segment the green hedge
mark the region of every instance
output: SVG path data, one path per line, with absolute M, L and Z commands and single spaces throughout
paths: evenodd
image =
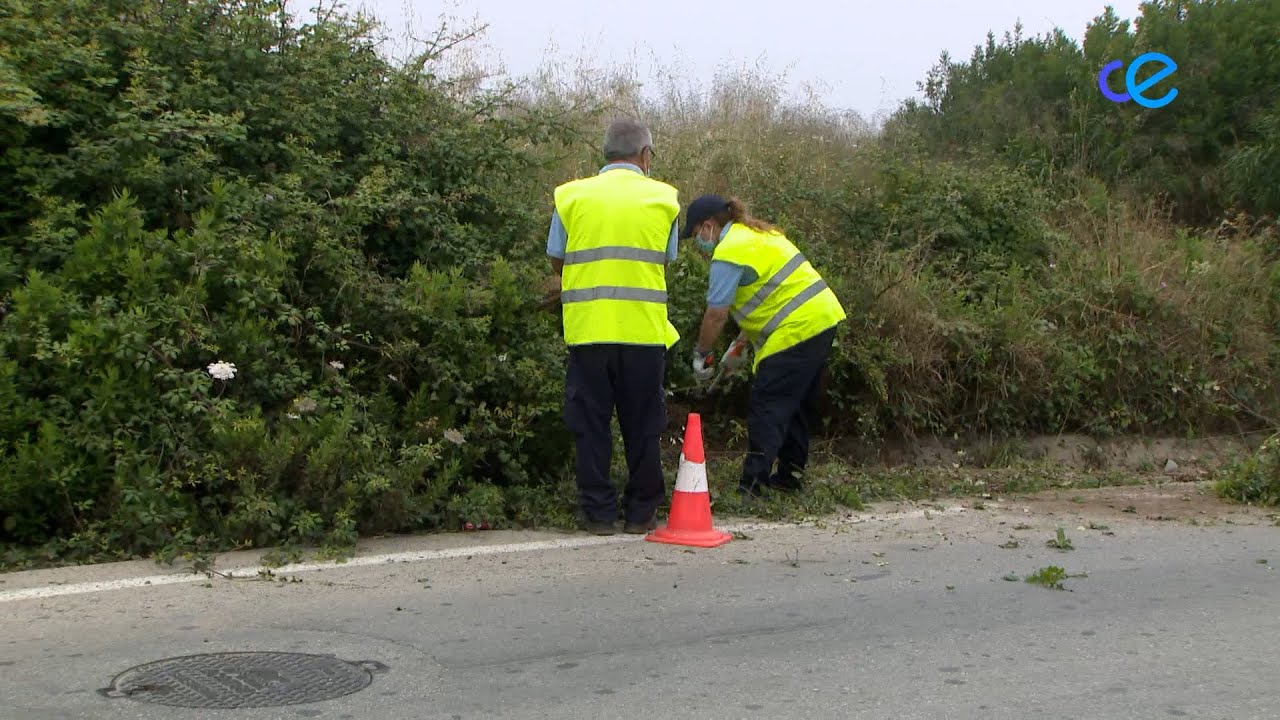
M 563 349 L 556 315 L 540 310 L 549 193 L 570 156 L 594 167 L 601 117 L 514 104 L 489 93 L 461 93 L 431 73 L 431 56 L 395 66 L 375 53 L 376 27 L 336 15 L 317 25 L 291 26 L 277 2 L 26 0 L 0 15 L 1 184 L 13 190 L 0 199 L 0 543 L 70 560 L 284 543 L 350 544 L 361 534 L 458 527 L 463 521 L 524 524 L 568 521 L 571 442 L 561 420 Z M 1104 190 L 1086 199 L 1048 195 L 1031 176 L 1006 168 L 940 161 L 900 148 L 800 143 L 812 130 L 784 117 L 737 161 L 709 164 L 763 216 L 780 222 L 827 276 L 850 313 L 831 367 L 832 431 L 872 437 L 929 432 L 1198 431 L 1279 414 L 1274 387 L 1279 277 L 1259 244 L 1175 231 L 1112 202 Z M 683 358 L 702 312 L 707 262 L 687 248 L 671 271 L 672 316 L 685 338 L 670 366 L 673 392 L 693 384 Z M 694 148 L 721 122 L 716 116 L 677 122 L 657 116 L 664 146 Z M 714 185 L 679 151 L 668 179 L 688 194 Z M 234 363 L 234 378 L 215 378 L 214 363 Z

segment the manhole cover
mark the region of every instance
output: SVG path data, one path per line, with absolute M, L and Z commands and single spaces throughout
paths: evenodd
M 121 673 L 100 693 L 111 698 L 128 697 L 140 701 L 178 707 L 227 709 L 277 706 L 324 701 L 351 694 L 366 688 L 372 681 L 372 673 L 387 669 L 382 664 L 370 661 L 350 662 L 332 656 L 270 652 L 241 652 L 196 655 L 166 659 L 132 668 Z

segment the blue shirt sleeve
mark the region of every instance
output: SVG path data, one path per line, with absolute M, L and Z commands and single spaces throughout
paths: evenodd
M 551 257 L 561 259 L 565 258 L 568 239 L 567 232 L 557 211 L 553 211 L 547 242 L 546 254 Z
M 715 308 L 729 307 L 732 303 L 746 268 L 740 265 L 713 260 L 710 265 L 710 274 L 709 287 L 707 295 L 707 306 Z
M 672 224 L 667 250 L 667 257 L 669 262 L 675 262 L 678 256 L 679 238 L 679 217 Z

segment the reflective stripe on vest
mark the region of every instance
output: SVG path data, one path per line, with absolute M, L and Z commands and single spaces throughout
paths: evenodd
M 807 261 L 802 253 L 797 253 L 762 286 L 757 291 L 741 308 L 733 312 L 734 320 L 741 324 L 746 317 L 757 309 L 772 293 L 778 289 L 787 278 Z
M 562 291 L 560 300 L 564 303 L 571 303 L 605 299 L 614 300 L 624 300 L 665 304 L 669 300 L 666 291 L 661 291 L 627 287 L 613 286 L 598 286 L 596 287 Z
M 590 249 L 567 252 L 563 264 L 567 266 L 608 259 L 629 260 L 665 265 L 667 255 L 663 252 L 625 246 L 606 246 Z
M 806 302 L 816 296 L 828 287 L 824 280 L 819 279 L 807 287 L 776 312 L 760 331 L 760 342 L 763 346 L 769 337 L 786 318 L 798 309 Z

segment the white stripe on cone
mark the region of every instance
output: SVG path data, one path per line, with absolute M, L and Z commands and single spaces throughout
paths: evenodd
M 683 453 L 681 453 L 678 473 L 675 488 L 675 492 L 700 493 L 709 493 L 705 463 L 692 463 L 687 461 Z

